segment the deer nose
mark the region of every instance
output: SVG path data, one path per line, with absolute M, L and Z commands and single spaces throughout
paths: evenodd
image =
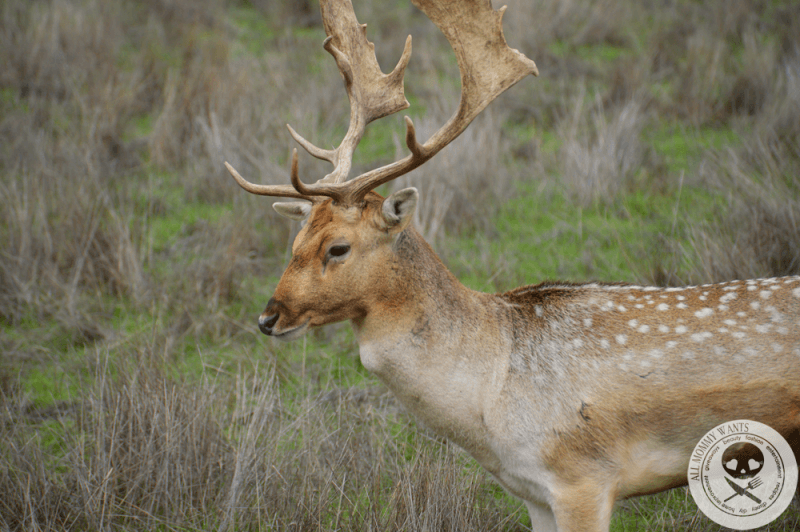
M 258 321 L 259 328 L 261 332 L 267 335 L 272 335 L 272 331 L 278 320 L 280 316 L 278 313 L 273 314 L 269 315 L 265 312 L 260 315 Z
M 271 312 L 271 307 L 274 307 L 274 299 L 271 298 L 264 312 L 259 316 L 258 323 L 260 331 L 267 335 L 272 335 L 272 331 L 280 316 L 279 312 Z

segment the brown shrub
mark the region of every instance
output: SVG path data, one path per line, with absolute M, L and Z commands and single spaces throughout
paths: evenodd
M 584 94 L 579 94 L 574 103 L 571 118 L 562 122 L 560 133 L 563 141 L 557 157 L 558 171 L 562 183 L 576 202 L 586 206 L 598 201 L 605 203 L 613 202 L 618 194 L 629 189 L 640 173 L 645 159 L 646 150 L 640 136 L 647 120 L 643 105 L 640 100 L 635 98 L 618 107 L 614 107 L 607 114 L 598 97 L 589 113 L 584 112 Z
M 718 221 L 696 228 L 693 235 L 694 252 L 698 256 L 697 266 L 693 276 L 698 281 L 774 276 L 800 273 L 800 182 L 800 90 L 800 72 L 797 61 L 784 66 L 783 72 L 775 83 L 778 89 L 771 94 L 751 131 L 743 135 L 745 144 L 740 148 L 715 154 L 706 168 L 706 181 L 729 197 L 729 203 L 717 216 Z
M 62 176 L 26 174 L 17 175 L 1 187 L 7 206 L 0 215 L 0 222 L 5 228 L 1 236 L 3 250 L 0 260 L 0 316 L 13 324 L 30 311 L 39 316 L 52 316 L 64 311 L 70 315 L 75 315 L 82 290 L 99 290 L 118 295 L 140 296 L 145 288 L 144 274 L 128 221 L 110 203 L 107 193 L 96 178 L 80 179 L 73 175 Z

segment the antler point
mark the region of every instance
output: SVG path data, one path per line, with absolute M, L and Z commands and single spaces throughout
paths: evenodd
M 226 168 L 231 175 L 235 179 L 239 182 L 246 181 L 235 169 L 235 168 L 226 161 L 225 160 L 224 164 Z

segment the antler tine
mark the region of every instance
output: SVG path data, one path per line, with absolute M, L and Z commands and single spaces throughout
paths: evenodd
M 320 149 L 289 128 L 291 136 L 313 156 L 331 162 L 334 166 L 334 170 L 315 184 L 303 186 L 303 189 L 319 195 L 329 195 L 327 184 L 340 184 L 346 180 L 351 168 L 353 154 L 364 133 L 366 126 L 372 121 L 407 108 L 409 104 L 403 94 L 403 76 L 411 55 L 411 36 L 407 38 L 403 53 L 395 69 L 387 75 L 381 71 L 374 53 L 374 45 L 366 39 L 366 25 L 359 24 L 354 13 L 351 0 L 329 0 L 320 3 L 324 25 L 328 36 L 322 45 L 334 58 L 345 83 L 351 107 L 350 122 L 348 131 L 338 148 L 331 150 Z
M 253 183 L 248 181 L 244 178 L 225 160 L 224 164 L 226 168 L 231 175 L 243 189 L 253 194 L 277 197 L 286 197 L 313 201 L 313 198 L 298 191 L 295 187 L 287 185 L 262 185 Z M 296 153 L 295 149 L 293 164 L 293 173 L 297 172 Z
M 508 46 L 502 31 L 502 19 L 506 6 L 496 11 L 491 7 L 491 0 L 463 0 L 459 2 L 438 2 L 434 0 L 412 0 L 442 31 L 454 49 L 459 67 L 462 89 L 459 107 L 451 118 L 423 145 L 418 143 L 412 121 L 406 116 L 406 142 L 412 154 L 399 161 L 363 174 L 346 184 L 348 188 L 346 196 L 351 203 L 361 201 L 367 192 L 416 168 L 431 158 L 464 131 L 471 122 L 485 107 L 506 90 L 529 74 L 539 76 L 535 63 L 516 50 Z
M 306 197 L 315 197 L 326 196 L 331 198 L 338 203 L 344 202 L 345 198 L 342 193 L 341 187 L 334 183 L 319 182 L 314 185 L 306 185 L 300 180 L 298 170 L 298 158 L 297 151 L 295 148 L 293 152 L 291 172 L 291 180 L 293 188 Z
M 385 74 L 381 71 L 374 53 L 374 45 L 366 39 L 366 26 L 358 23 L 350 0 L 320 0 L 323 22 L 328 36 L 322 45 L 334 58 L 345 83 L 351 107 L 350 123 L 347 134 L 335 150 L 321 149 L 306 140 L 288 125 L 290 134 L 307 152 L 334 165 L 334 170 L 314 184 L 305 184 L 298 178 L 296 149 L 293 156 L 291 179 L 294 187 L 257 185 L 247 182 L 226 162 L 227 168 L 242 187 L 255 194 L 302 198 L 307 200 L 327 196 L 338 203 L 359 204 L 369 191 L 416 168 L 431 158 L 459 135 L 484 108 L 507 89 L 528 75 L 539 75 L 535 63 L 507 45 L 502 28 L 502 18 L 506 7 L 494 11 L 490 0 L 461 0 L 457 2 L 438 0 L 411 0 L 441 29 L 453 48 L 459 67 L 462 87 L 460 103 L 454 115 L 423 144 L 418 143 L 413 122 L 406 116 L 406 143 L 411 153 L 401 160 L 368 172 L 348 182 L 354 152 L 368 123 L 409 107 L 404 95 L 403 76 L 411 55 L 411 36 L 407 38 L 403 53 L 392 73 Z

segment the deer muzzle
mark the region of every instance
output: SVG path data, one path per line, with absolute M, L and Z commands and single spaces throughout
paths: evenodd
M 278 309 L 278 306 L 273 298 L 271 298 L 268 303 L 266 308 L 259 317 L 258 322 L 259 329 L 266 335 L 270 336 L 273 334 L 273 330 L 280 317 L 280 313 Z

